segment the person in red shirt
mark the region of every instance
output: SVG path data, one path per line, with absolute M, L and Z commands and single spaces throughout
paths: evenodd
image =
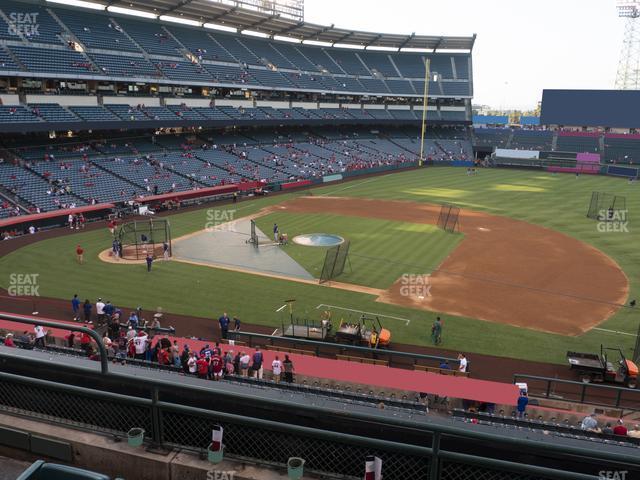
M 13 340 L 13 335 L 12 333 L 8 333 L 5 338 L 4 345 L 7 347 L 11 347 L 15 348 L 15 344 Z
M 204 354 L 201 354 L 199 359 L 198 359 L 196 363 L 197 367 L 198 377 L 202 379 L 207 379 L 208 376 L 209 364 Z
M 168 365 L 169 363 L 169 354 L 167 349 L 161 349 L 158 353 L 158 363 L 161 365 Z
M 76 254 L 78 263 L 83 264 L 83 259 L 84 249 L 80 246 L 82 245 L 77 245 L 76 250 Z
M 220 380 L 222 376 L 223 364 L 222 357 L 216 352 L 211 358 L 210 362 L 213 375 L 213 380 Z
M 81 349 L 85 351 L 87 355 L 90 355 L 92 351 L 92 344 L 91 346 L 92 339 L 90 335 L 89 335 L 85 332 L 84 334 L 83 332 L 80 341 Z
M 614 435 L 625 436 L 627 436 L 628 432 L 627 428 L 624 425 L 622 420 L 621 419 L 618 421 L 618 425 L 615 425 L 617 426 L 613 428 L 613 431 Z

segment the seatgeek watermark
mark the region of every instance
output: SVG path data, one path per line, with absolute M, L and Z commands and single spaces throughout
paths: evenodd
M 627 480 L 628 471 L 624 470 L 614 470 L 610 471 L 606 470 L 598 471 L 598 480 Z
M 206 480 L 234 480 L 237 472 L 233 470 L 226 470 L 228 471 L 220 470 L 209 470 L 206 474 Z
M 8 34 L 12 36 L 33 37 L 39 35 L 39 25 L 38 20 L 39 12 L 10 12 L 8 16 L 9 21 L 8 24 Z
M 420 299 L 423 299 L 430 296 L 431 285 L 430 283 L 430 275 L 414 274 L 402 274 L 400 282 L 400 295 L 407 297 L 416 297 Z
M 208 232 L 217 231 L 232 230 L 232 222 L 235 220 L 236 210 L 207 209 L 206 214 L 205 230 Z
M 597 230 L 601 233 L 629 233 L 628 209 L 609 209 L 607 210 L 600 210 L 598 216 L 599 221 L 597 224 Z
M 34 273 L 12 273 L 9 277 L 9 285 L 7 291 L 10 296 L 39 296 L 39 287 L 38 278 L 40 274 Z

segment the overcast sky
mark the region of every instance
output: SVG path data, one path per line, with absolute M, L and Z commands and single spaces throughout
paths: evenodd
M 365 0 L 305 0 L 305 21 L 354 29 L 389 33 L 451 35 L 478 35 L 473 52 L 474 104 L 486 104 L 496 108 L 533 108 L 540 99 L 544 88 L 613 89 L 625 21 L 617 17 L 614 0 L 538 0 L 527 2 L 520 0 L 399 0 L 387 1 Z

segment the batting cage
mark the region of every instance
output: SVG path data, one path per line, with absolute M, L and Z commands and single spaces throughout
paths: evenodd
M 259 241 L 258 236 L 256 230 L 256 225 L 255 220 L 250 220 L 250 238 L 246 242 L 251 244 L 256 248 L 260 247 L 259 246 Z
M 592 194 L 587 215 L 587 217 L 601 221 L 606 221 L 609 216 L 611 216 L 611 212 L 620 211 L 626 211 L 626 197 L 600 192 L 593 191 Z
M 459 220 L 460 208 L 454 205 L 448 204 L 442 204 L 441 207 L 438 219 L 437 226 L 443 230 L 447 232 L 452 233 L 459 229 Z
M 169 221 L 164 219 L 150 219 L 148 220 L 130 222 L 122 225 L 116 234 L 116 238 L 120 246 L 120 255 L 122 259 L 137 260 L 144 260 L 149 252 L 155 258 L 164 256 L 164 243 L 168 245 L 169 256 L 172 251 L 170 228 Z
M 345 266 L 348 261 L 348 257 L 350 246 L 350 241 L 345 239 L 342 244 L 329 248 L 326 253 L 324 262 L 320 278 L 320 283 L 326 282 L 335 278 L 343 273 Z

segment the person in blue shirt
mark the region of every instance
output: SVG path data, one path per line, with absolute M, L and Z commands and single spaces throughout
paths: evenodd
M 450 370 L 451 368 L 448 362 L 449 361 L 443 360 L 439 366 L 440 369 L 443 370 Z
M 134 310 L 133 313 L 132 311 L 128 320 L 129 325 L 135 330 L 138 328 L 139 319 L 137 314 Z
M 113 314 L 115 310 L 114 306 L 107 300 L 107 301 L 103 309 L 103 311 L 105 315 L 105 317 L 110 318 Z
M 279 234 L 278 236 L 279 230 L 278 226 L 275 222 L 273 228 L 274 239 L 277 243 L 279 239 Z
M 219 322 L 221 331 L 221 335 L 222 339 L 227 339 L 228 337 L 228 331 L 230 322 L 230 318 L 228 317 L 227 312 L 224 312 L 222 316 L 220 317 L 219 318 Z
M 151 253 L 147 253 L 146 257 L 147 271 L 150 272 L 151 270 L 152 265 L 153 261 L 153 255 L 152 257 Z
M 252 358 L 253 362 L 251 369 L 255 372 L 255 378 L 259 379 L 263 379 L 263 355 L 258 346 L 255 351 Z
M 522 391 L 517 401 L 517 406 L 518 418 L 522 418 L 526 415 L 525 414 L 526 409 L 529 402 L 527 394 L 527 392 L 523 391 Z
M 80 301 L 77 294 L 74 294 L 74 295 L 71 302 L 72 304 L 73 313 L 74 317 L 74 321 L 75 320 L 79 318 L 78 312 L 79 314 Z
M 234 330 L 236 331 L 240 331 L 241 324 L 241 320 L 239 318 L 235 317 L 234 318 Z
M 91 319 L 92 305 L 88 299 L 86 299 L 83 305 L 83 307 L 84 319 L 86 323 L 91 323 Z

